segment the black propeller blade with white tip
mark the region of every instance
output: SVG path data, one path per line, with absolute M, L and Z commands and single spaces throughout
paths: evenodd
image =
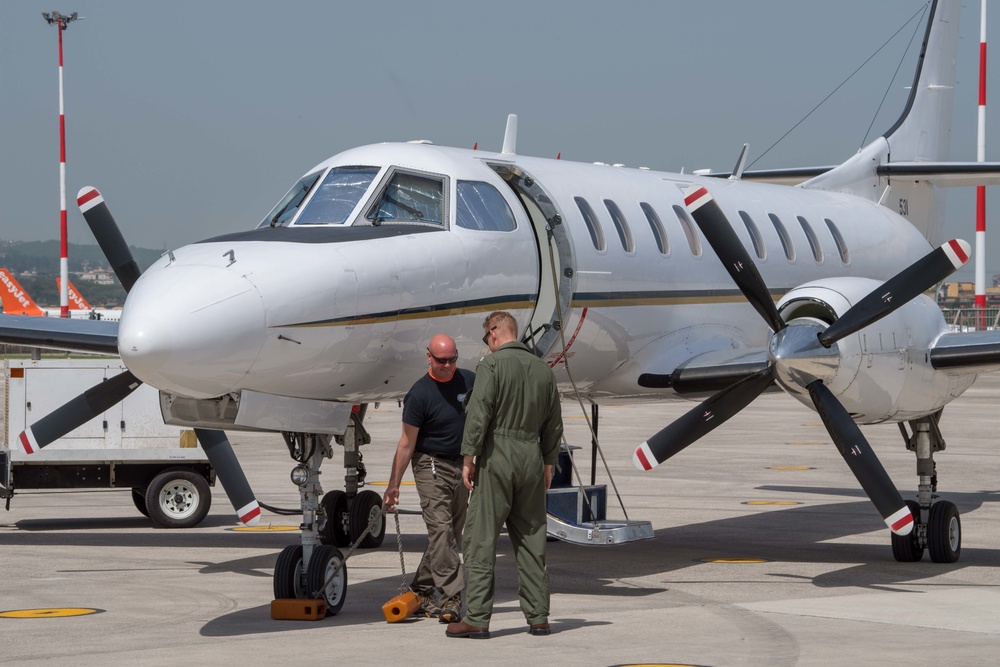
M 77 197 L 77 204 L 97 241 L 126 292 L 129 292 L 140 275 L 141 271 L 134 259 L 100 192 L 95 188 L 87 186 L 81 189 Z
M 19 439 L 25 452 L 31 455 L 101 414 L 123 400 L 142 384 L 131 372 L 125 371 L 96 385 L 31 425 L 20 434 Z
M 33 424 L 19 436 L 25 453 L 32 454 L 112 407 L 132 393 L 142 382 L 128 370 L 91 388 Z M 246 525 L 256 525 L 259 520 L 260 509 L 252 490 L 225 434 L 221 431 L 196 429 L 196 435 L 241 521 Z M 139 278 L 140 271 L 103 198 L 95 188 L 85 187 L 79 191 L 77 202 L 87 222 L 127 293 Z
M 713 430 L 743 409 L 766 389 L 773 381 L 773 371 L 769 368 L 751 375 L 720 391 L 660 431 L 637 448 L 634 453 L 633 462 L 639 470 L 648 470 L 658 465 Z
M 855 422 L 828 388 L 820 381 L 815 381 L 807 386 L 814 404 L 838 450 L 888 526 L 895 533 L 901 535 L 909 534 L 913 527 L 913 517 L 909 509 Z
M 689 211 L 708 242 L 718 256 L 740 290 L 775 332 L 785 327 L 767 287 L 741 241 L 736 235 L 726 216 L 706 188 L 699 187 L 685 194 L 685 203 Z
M 821 344 L 827 347 L 889 314 L 920 294 L 942 281 L 964 265 L 970 258 L 971 246 L 963 240 L 953 239 L 932 251 L 899 273 L 854 305 L 823 332 L 819 337 Z

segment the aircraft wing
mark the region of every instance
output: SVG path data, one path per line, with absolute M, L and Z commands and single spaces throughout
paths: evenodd
M 983 331 L 944 334 L 936 342 L 930 352 L 930 359 L 933 367 L 940 370 L 959 369 L 966 371 L 988 372 L 1000 370 L 1000 330 Z
M 925 181 L 940 187 L 951 187 L 1000 185 L 1000 162 L 893 162 L 876 166 L 876 172 L 880 176 L 918 181 Z
M 12 315 L 0 315 L 0 343 L 22 346 L 90 353 L 118 355 L 117 335 L 118 323 L 107 321 Z

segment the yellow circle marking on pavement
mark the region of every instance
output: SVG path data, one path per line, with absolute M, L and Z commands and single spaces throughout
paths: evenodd
M 260 525 L 256 526 L 239 526 L 228 528 L 226 529 L 236 532 L 279 532 L 296 531 L 300 530 L 300 526 L 274 525 Z
M 736 564 L 758 564 L 767 562 L 767 559 L 755 558 L 703 558 L 700 562 L 711 563 Z
M 369 485 L 374 486 L 387 486 L 389 482 L 385 481 L 376 481 L 374 482 L 368 482 Z M 401 486 L 415 486 L 415 481 L 410 480 L 401 482 Z
M 741 504 L 750 505 L 798 505 L 802 503 L 795 501 L 746 501 Z
M 768 468 L 773 470 L 788 471 L 795 471 L 810 470 L 815 468 L 808 466 L 771 466 Z
M 103 612 L 104 610 L 92 608 L 40 608 L 34 609 L 13 610 L 0 612 L 0 617 L 9 618 L 52 618 L 82 616 Z

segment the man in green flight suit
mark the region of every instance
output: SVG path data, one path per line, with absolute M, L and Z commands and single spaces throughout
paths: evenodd
M 476 368 L 476 384 L 468 403 L 462 446 L 464 483 L 472 492 L 463 539 L 463 554 L 467 575 L 466 614 L 461 621 L 449 624 L 446 633 L 448 637 L 488 638 L 494 595 L 494 573 L 497 539 L 505 521 L 518 566 L 520 605 L 532 635 L 549 635 L 549 581 L 545 563 L 546 533 L 546 492 L 551 482 L 553 464 L 557 462 L 563 429 L 559 399 L 552 369 L 517 340 L 518 327 L 514 316 L 500 310 L 489 315 L 484 322 L 484 340 L 493 354 L 483 358 Z

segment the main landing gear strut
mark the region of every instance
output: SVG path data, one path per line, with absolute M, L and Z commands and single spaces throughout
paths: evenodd
M 357 547 L 372 548 L 380 546 L 385 534 L 385 519 L 381 512 L 381 497 L 375 491 L 358 489 L 364 486 L 366 473 L 360 450 L 361 445 L 370 443 L 370 437 L 362 424 L 367 405 L 352 413 L 343 435 L 282 433 L 290 454 L 298 464 L 292 471 L 292 480 L 299 486 L 302 514 L 301 543 L 287 546 L 280 554 L 275 566 L 273 582 L 275 598 L 324 598 L 328 616 L 338 613 L 346 600 L 347 571 L 340 547 L 346 547 L 364 535 Z M 344 447 L 345 490 L 333 490 L 324 495 L 319 478 L 323 458 L 333 458 L 333 439 Z M 364 534 L 371 523 L 373 528 Z
M 942 412 L 938 412 L 909 423 L 910 432 L 903 423 L 898 423 L 907 448 L 915 453 L 917 461 L 917 474 L 919 478 L 917 500 L 908 500 L 907 504 L 914 518 L 914 528 L 909 535 L 891 535 L 892 549 L 895 559 L 900 562 L 915 562 L 921 560 L 925 549 L 929 550 L 932 561 L 940 563 L 953 563 L 958 561 L 961 550 L 961 523 L 958 509 L 952 502 L 941 500 L 935 502 L 937 487 L 936 465 L 933 459 L 934 453 L 945 449 L 945 442 L 938 427 L 938 423 Z

